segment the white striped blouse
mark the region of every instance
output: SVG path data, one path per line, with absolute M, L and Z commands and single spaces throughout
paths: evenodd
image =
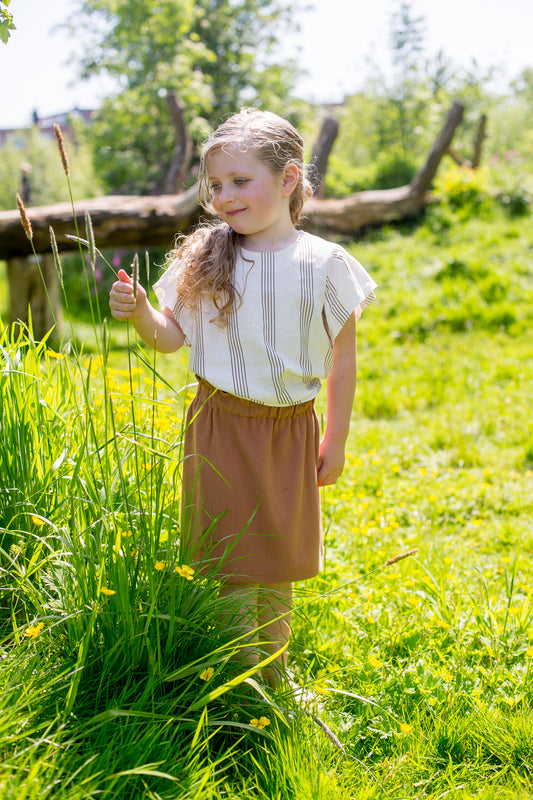
M 170 308 L 186 336 L 186 344 L 190 345 L 190 369 L 216 387 L 239 397 L 272 406 L 292 405 L 312 399 L 317 395 L 332 365 L 332 343 L 354 310 L 358 320 L 364 307 L 373 301 L 376 284 L 361 265 L 340 246 L 300 230 L 297 241 L 281 251 L 255 252 L 242 249 L 235 266 L 235 284 L 243 302 L 230 314 L 227 327 L 221 328 L 212 322 L 217 313 L 212 303 L 202 298 L 194 309 L 186 308 L 177 294 L 176 274 L 182 266 L 178 260 L 171 264 L 154 286 L 161 308 Z

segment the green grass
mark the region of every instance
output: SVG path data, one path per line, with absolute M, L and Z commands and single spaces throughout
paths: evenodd
M 527 798 L 533 791 L 533 507 L 533 344 L 530 333 L 533 314 L 533 224 L 527 217 L 510 218 L 494 205 L 476 220 L 436 207 L 414 224 L 379 230 L 348 246 L 379 282 L 378 299 L 359 322 L 359 381 L 344 475 L 336 486 L 323 489 L 326 562 L 323 574 L 299 587 L 290 665 L 298 680 L 316 691 L 319 715 L 342 744 L 340 750 L 306 710 L 283 695 L 272 696 L 248 678 L 232 607 L 218 597 L 216 577 L 186 579 L 174 569 L 188 562 L 177 523 L 183 413 L 191 393 L 185 353 L 155 359 L 113 322 L 111 339 L 90 326 L 74 330 L 86 353 L 64 347 L 59 358 L 46 347 L 5 332 L 2 340 L 0 380 L 0 790 L 5 798 L 256 798 L 264 800 L 398 800 L 402 798 Z M 266 714 L 271 724 L 258 732 L 249 721 Z M 417 552 L 402 560 L 386 562 L 411 549 Z M 324 395 L 319 396 L 318 414 L 325 415 Z

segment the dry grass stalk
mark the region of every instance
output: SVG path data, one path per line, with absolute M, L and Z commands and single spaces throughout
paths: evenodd
M 419 549 L 415 548 L 387 559 L 385 563 L 386 566 L 391 565 L 409 557 L 416 555 Z
M 33 240 L 33 233 L 31 224 L 28 216 L 22 199 L 19 193 L 16 193 L 17 206 L 20 214 L 21 220 L 22 225 L 26 234 L 27 238 L 31 241 Z
M 56 123 L 54 126 L 54 131 L 57 141 L 59 151 L 64 171 L 67 177 L 71 176 L 70 175 L 70 168 L 68 158 L 66 152 L 64 140 L 62 132 L 60 126 Z
M 132 277 L 134 297 L 136 299 L 137 295 L 137 291 L 139 280 L 139 258 L 137 253 L 135 253 L 132 264 Z
M 59 255 L 55 234 L 53 228 L 49 226 L 50 237 L 53 255 L 60 284 L 62 289 L 64 289 L 63 277 L 62 268 L 60 260 Z
M 90 260 L 93 272 L 95 268 L 96 256 L 96 250 L 94 233 L 93 229 L 92 222 L 89 212 L 87 211 L 85 215 L 85 224 L 88 247 Z

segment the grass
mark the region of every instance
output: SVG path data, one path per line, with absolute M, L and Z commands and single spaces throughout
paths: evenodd
M 303 708 L 284 694 L 272 695 L 247 674 L 232 604 L 218 597 L 216 576 L 186 575 L 187 558 L 177 524 L 183 413 L 191 393 L 185 354 L 154 358 L 122 332 L 112 341 L 103 326 L 74 329 L 85 350 L 64 345 L 60 353 L 6 329 L 1 342 L 0 403 L 0 787 L 4 798 L 231 798 L 345 800 L 420 798 L 527 798 L 533 789 L 533 605 L 532 601 L 533 365 L 530 330 L 533 313 L 533 224 L 527 217 L 511 218 L 494 205 L 473 217 L 438 206 L 414 224 L 377 230 L 350 247 L 379 283 L 378 299 L 359 323 L 359 381 L 345 473 L 336 486 L 323 489 L 326 562 L 323 574 L 299 587 L 290 660 L 297 680 L 313 689 L 321 707 Z M 312 718 L 313 708 L 339 740 L 340 750 Z M 263 715 L 271 723 L 261 731 L 249 723 Z M 413 550 L 417 553 L 396 562 L 394 556 Z

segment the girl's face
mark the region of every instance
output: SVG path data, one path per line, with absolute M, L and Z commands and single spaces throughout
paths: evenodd
M 243 247 L 254 250 L 275 250 L 287 246 L 295 239 L 296 233 L 290 217 L 290 197 L 298 181 L 298 168 L 294 165 L 288 165 L 281 174 L 273 173 L 269 167 L 250 152 L 242 152 L 236 148 L 225 147 L 210 154 L 206 163 L 206 169 L 212 205 L 217 214 L 238 233 L 243 236 Z

